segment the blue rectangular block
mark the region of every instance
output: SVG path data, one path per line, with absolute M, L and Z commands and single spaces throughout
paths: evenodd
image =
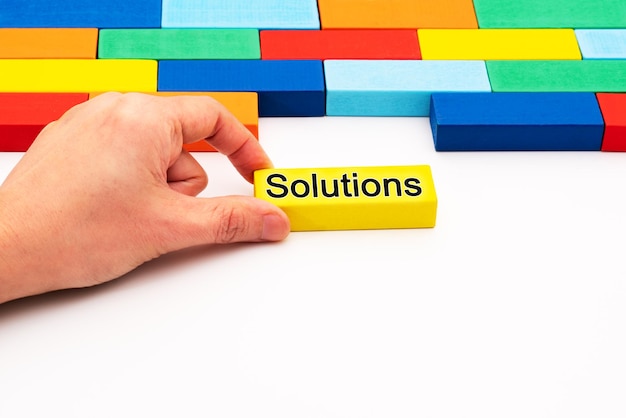
M 257 92 L 259 99 L 259 117 L 275 116 L 323 116 L 325 112 L 325 94 L 322 62 L 314 60 L 187 60 L 164 60 L 159 63 L 158 91 Z
M 590 29 L 588 30 L 575 30 L 576 37 L 583 57 L 583 59 L 626 59 L 626 29 Z
M 227 28 L 285 29 L 320 29 L 319 16 L 316 0 L 195 0 L 163 0 L 162 27 Z
M 327 93 L 327 115 L 340 116 L 428 116 L 429 112 L 430 95 L 434 92 L 467 91 L 491 91 L 490 85 L 484 61 L 461 61 L 383 60 L 326 60 L 324 63 Z
M 436 151 L 596 151 L 601 149 L 604 127 L 603 118 L 594 93 L 434 93 L 431 99 L 431 111 L 430 120 Z
M 82 28 L 123 28 L 127 27 L 140 28 L 159 28 L 161 23 L 161 0 L 27 0 L 0 0 L 0 27 L 22 27 L 33 28 L 37 27 Z

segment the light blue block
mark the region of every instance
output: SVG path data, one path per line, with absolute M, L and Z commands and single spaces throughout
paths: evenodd
M 485 61 L 460 61 L 384 60 L 328 60 L 324 62 L 327 94 L 326 114 L 330 116 L 429 116 L 430 98 L 433 92 L 491 92 Z
M 583 59 L 626 59 L 626 29 L 595 29 L 583 30 L 575 30 L 576 35 Z
M 245 28 L 268 29 L 320 29 L 320 21 L 316 0 L 177 0 L 163 0 L 162 27 L 195 28 Z

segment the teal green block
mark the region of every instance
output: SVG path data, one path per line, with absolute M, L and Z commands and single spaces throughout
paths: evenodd
M 98 58 L 168 59 L 260 59 L 260 51 L 259 32 L 255 29 L 104 29 L 99 32 L 98 53 Z
M 487 69 L 493 92 L 626 92 L 626 60 L 563 60 L 543 61 L 486 61 Z
M 474 0 L 474 6 L 480 28 L 626 28 L 626 1 L 622 0 Z

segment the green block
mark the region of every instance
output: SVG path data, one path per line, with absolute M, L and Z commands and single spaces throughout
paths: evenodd
M 98 58 L 168 59 L 260 59 L 260 49 L 259 32 L 255 29 L 102 29 L 99 34 L 98 53 Z
M 493 92 L 626 92 L 626 60 L 540 60 L 538 61 L 486 61 L 487 69 Z
M 622 0 L 473 0 L 479 28 L 622 28 L 626 27 L 626 1 Z

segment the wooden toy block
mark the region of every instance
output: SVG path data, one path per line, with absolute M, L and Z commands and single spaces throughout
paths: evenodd
M 157 79 L 157 61 L 141 60 L 101 60 L 97 59 L 83 60 L 68 59 L 64 60 L 49 59 L 15 60 L 0 60 L 0 92 L 78 92 L 101 91 L 138 91 L 143 92 L 156 91 Z
M 255 29 L 105 29 L 100 31 L 98 50 L 98 58 L 170 59 L 260 59 L 259 32 Z
M 260 34 L 262 59 L 316 59 L 320 60 L 333 59 L 421 59 L 419 46 L 416 31 L 409 29 L 387 30 L 383 29 L 371 30 L 348 29 L 344 30 L 331 30 L 263 30 Z
M 283 29 L 319 29 L 319 16 L 316 0 L 227 0 L 163 0 L 162 27 L 232 28 Z
M 431 100 L 431 111 L 430 120 L 436 151 L 597 151 L 601 148 L 604 125 L 597 101 L 593 93 L 433 93 Z
M 537 61 L 487 61 L 486 64 L 493 92 L 626 92 L 626 60 L 539 60 Z
M 620 28 L 626 27 L 626 3 L 622 0 L 531 0 L 473 0 L 480 29 L 481 28 Z
M 0 152 L 22 152 L 26 151 L 45 126 L 49 123 L 58 119 L 68 110 L 72 107 L 87 100 L 88 94 L 70 93 L 0 93 Z
M 139 28 L 159 28 L 161 21 L 161 0 L 27 0 L 1 0 L 0 5 L 0 27 L 21 28 Z
M 407 29 L 430 28 L 478 28 L 472 0 L 441 0 L 437 1 L 429 0 L 318 0 L 321 23 L 322 29 L 383 29 L 398 28 Z
M 149 94 L 159 96 L 177 96 L 181 95 L 192 96 L 209 96 L 221 103 L 258 139 L 258 94 L 250 92 L 150 92 Z M 188 151 L 203 152 L 213 152 L 217 150 L 203 140 L 192 144 L 184 144 L 184 148 Z M 90 99 L 103 93 L 89 93 Z
M 584 59 L 626 59 L 626 29 L 581 29 L 575 31 L 582 55 Z
M 431 61 L 409 60 L 328 60 L 324 64 L 326 80 L 327 98 L 326 115 L 339 116 L 428 116 L 431 93 L 441 91 L 491 91 L 484 61 Z
M 256 171 L 254 177 L 254 192 L 256 197 L 269 201 L 284 210 L 291 222 L 291 231 L 376 229 L 415 228 L 431 228 L 435 226 L 437 207 L 437 198 L 430 167 L 426 165 L 402 166 L 270 169 Z
M 92 59 L 96 58 L 98 39 L 98 29 L 94 28 L 0 28 L 0 59 L 55 59 L 69 58 L 82 59 Z
M 159 70 L 158 91 L 204 91 L 257 92 L 259 101 L 259 116 L 323 116 L 325 112 L 325 92 L 322 62 L 311 60 L 165 60 L 159 62 Z
M 419 29 L 418 34 L 423 60 L 477 60 L 538 59 L 582 59 L 573 29 Z
M 626 152 L 626 94 L 606 93 L 598 93 L 597 97 L 604 120 L 605 124 L 605 130 L 601 150 L 603 151 Z

